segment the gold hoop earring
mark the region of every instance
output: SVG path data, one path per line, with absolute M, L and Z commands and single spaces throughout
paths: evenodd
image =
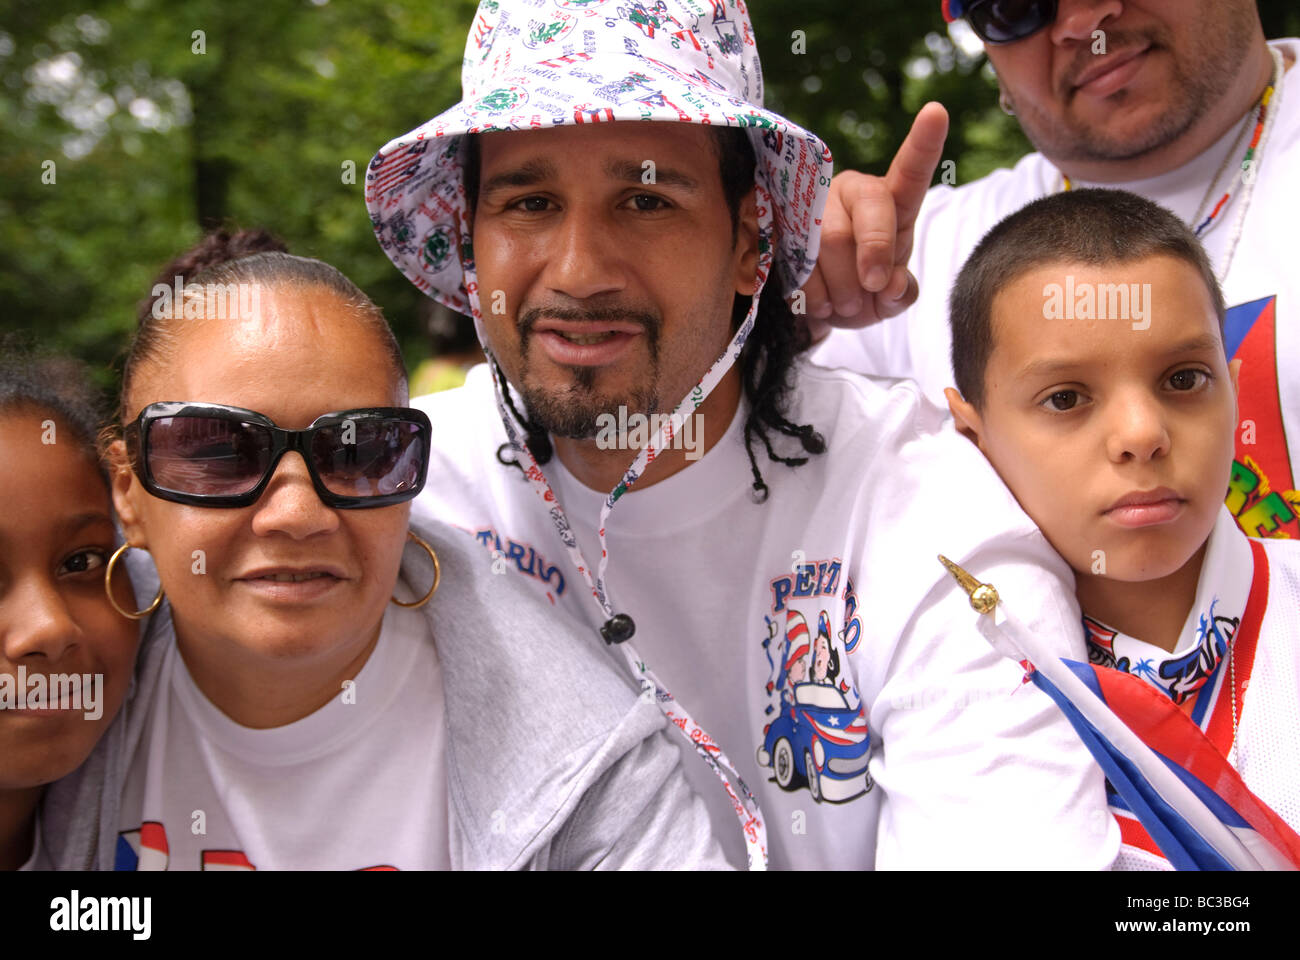
M 403 602 L 392 596 L 391 602 L 405 608 L 419 608 L 426 604 L 432 597 L 438 588 L 441 576 L 439 560 L 432 547 L 425 541 L 408 530 L 407 537 L 427 552 L 434 565 L 435 575 L 433 584 L 425 595 L 417 601 L 411 602 Z
M 134 545 L 125 543 L 116 550 L 108 562 L 105 577 L 105 589 L 109 602 L 117 612 L 128 619 L 137 620 L 142 619 L 157 609 L 163 599 L 164 593 L 161 582 L 156 596 L 148 607 L 140 611 L 133 613 L 123 609 L 119 606 L 113 595 L 112 584 L 112 575 L 118 561 L 123 554 Z

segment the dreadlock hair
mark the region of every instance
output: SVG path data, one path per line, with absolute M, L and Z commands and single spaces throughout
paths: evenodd
M 826 452 L 825 438 L 810 424 L 794 424 L 785 415 L 793 388 L 792 373 L 797 356 L 810 346 L 810 335 L 782 297 L 776 278 L 770 278 L 761 292 L 753 330 L 743 346 L 739 362 L 743 392 L 750 409 L 744 425 L 745 444 L 753 475 L 752 496 L 757 503 L 766 501 L 769 490 L 760 472 L 753 444 L 757 437 L 771 461 L 794 467 L 807 463 L 808 456 L 777 454 L 769 430 L 798 440 L 803 452 L 815 455 Z M 741 202 L 755 187 L 756 157 L 748 134 L 741 128 L 709 127 L 717 153 L 723 191 L 731 218 L 733 247 L 738 235 Z M 554 453 L 547 431 L 521 413 L 514 404 L 507 379 L 493 357 L 494 371 L 502 384 L 505 403 L 524 431 L 526 447 L 539 465 L 548 464 Z M 480 173 L 480 154 L 477 134 L 464 136 L 461 146 L 466 198 L 472 221 L 477 202 Z M 731 330 L 739 329 L 753 298 L 737 295 L 733 307 Z M 509 442 L 498 447 L 497 458 L 502 464 L 524 469 L 517 461 L 505 458 Z
M 795 360 L 810 344 L 810 335 L 782 297 L 776 282 L 770 279 L 761 293 L 753 331 L 743 347 L 740 359 L 742 388 L 750 409 L 744 427 L 745 442 L 753 476 L 752 495 L 756 503 L 765 502 L 769 492 L 760 472 L 753 448 L 754 436 L 760 439 L 770 460 L 793 467 L 808 463 L 808 457 L 798 455 L 783 457 L 774 450 L 768 431 L 773 430 L 780 434 L 797 439 L 804 452 L 815 455 L 824 454 L 827 448 L 824 438 L 811 424 L 796 425 L 785 416 L 793 388 L 792 375 Z M 751 298 L 738 298 L 735 309 L 741 323 Z

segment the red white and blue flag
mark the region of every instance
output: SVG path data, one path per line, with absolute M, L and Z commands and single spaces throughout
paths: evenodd
M 1253 794 L 1224 756 L 1184 712 L 1165 696 L 1138 677 L 1113 669 L 1069 660 L 1059 660 L 1092 696 L 1075 702 L 1040 669 L 1035 669 L 1030 678 L 1058 704 L 1103 770 L 1109 783 L 1110 804 L 1131 815 L 1118 817 L 1125 842 L 1145 847 L 1132 827 L 1139 825 L 1176 869 L 1300 869 L 1300 838 L 1279 816 Z M 1139 738 L 1140 751 L 1109 736 L 1105 725 L 1093 721 L 1099 712 L 1109 712 Z M 1170 780 L 1183 784 L 1185 791 L 1168 791 Z
M 1250 791 L 1209 735 L 1171 699 L 1136 675 L 1054 656 L 1007 608 L 1003 599 L 992 616 L 979 616 L 979 629 L 999 653 L 1027 664 L 1029 679 L 1055 701 L 1090 751 L 1112 787 L 1110 802 L 1121 811 L 1118 818 L 1126 844 L 1133 841 L 1135 827 L 1144 832 L 1176 869 L 1300 869 L 1300 836 Z M 1263 552 L 1255 543 L 1257 564 L 1261 564 Z
M 162 871 L 168 869 L 169 857 L 169 847 L 163 823 L 154 821 L 145 821 L 138 830 L 124 831 L 119 834 L 116 847 L 114 871 Z

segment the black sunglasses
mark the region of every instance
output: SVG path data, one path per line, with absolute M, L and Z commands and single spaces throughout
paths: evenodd
M 963 4 L 963 15 L 976 34 L 986 43 L 996 45 L 1011 43 L 1028 37 L 1054 21 L 1058 10 L 1057 0 L 974 0 Z
M 131 465 L 147 492 L 163 500 L 205 507 L 246 507 L 258 501 L 282 456 L 291 449 L 304 457 L 316 493 L 327 506 L 348 509 L 379 507 L 409 501 L 421 491 L 426 480 L 430 451 L 430 422 L 423 412 L 409 408 L 364 408 L 324 414 L 303 430 L 284 430 L 260 413 L 236 407 L 196 402 L 159 402 L 148 405 L 126 429 L 125 438 Z

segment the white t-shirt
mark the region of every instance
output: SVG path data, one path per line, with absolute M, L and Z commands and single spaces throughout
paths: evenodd
M 130 870 L 332 869 L 448 869 L 448 802 L 445 763 L 446 746 L 441 677 L 435 645 L 420 611 L 388 606 L 378 642 L 351 686 L 311 715 L 279 728 L 251 729 L 237 724 L 211 703 L 197 687 L 170 637 L 161 683 L 128 774 L 123 800 L 116 868 Z
M 1291 67 L 1270 105 L 1277 118 L 1256 160 L 1257 177 L 1228 274 L 1223 276 L 1224 263 L 1245 195 L 1241 186 L 1202 240 L 1221 280 L 1230 312 L 1227 341 L 1229 352 L 1242 358 L 1240 420 L 1253 422 L 1255 429 L 1238 431 L 1238 473 L 1234 480 L 1242 494 L 1228 503 L 1248 533 L 1281 531 L 1300 539 L 1300 512 L 1287 505 L 1284 493 L 1300 487 L 1300 366 L 1293 360 L 1300 355 L 1300 274 L 1294 263 L 1300 196 L 1292 179 L 1300 165 L 1300 69 Z M 910 268 L 919 282 L 918 302 L 899 316 L 861 330 L 835 330 L 810 354 L 816 363 L 876 375 L 917 379 L 927 397 L 946 408 L 943 388 L 955 385 L 950 362 L 949 292 L 966 260 L 984 234 L 998 222 L 1031 201 L 1063 190 L 1062 172 L 1039 153 L 1028 154 L 1015 165 L 958 188 L 940 185 L 930 189 L 918 217 Z M 1216 183 L 1210 206 L 1224 193 L 1234 166 L 1244 152 L 1243 131 L 1253 130 L 1258 115 L 1254 109 L 1213 146 L 1181 168 L 1137 182 L 1104 184 L 1077 182 L 1076 187 L 1099 186 L 1128 190 L 1165 205 L 1188 223 L 1193 219 L 1216 173 L 1228 158 L 1228 168 Z M 1300 59 L 1300 39 L 1271 42 Z
M 1229 510 L 1222 510 L 1210 538 L 1193 605 L 1172 653 L 1085 616 L 1091 662 L 1135 674 L 1172 697 L 1237 769 L 1248 788 L 1293 828 L 1300 830 L 1300 721 L 1300 543 L 1271 539 L 1257 545 L 1265 552 L 1266 565 L 1256 566 L 1250 541 L 1237 527 Z M 1114 808 L 1124 840 L 1115 868 L 1138 870 L 1170 869 L 1170 865 L 1127 807 L 1118 798 Z
M 607 583 L 613 609 L 633 617 L 638 654 L 735 763 L 764 811 L 773 868 L 959 867 L 1106 867 L 1118 849 L 1118 830 L 1106 810 L 1101 775 L 1057 709 L 979 635 L 968 599 L 936 559 L 939 552 L 995 584 L 1009 604 L 1075 657 L 1084 654 L 1071 576 L 977 451 L 910 382 L 885 382 L 800 364 L 790 420 L 820 430 L 830 450 L 795 468 L 771 462 L 756 440 L 760 468 L 771 493 L 765 504 L 750 500 L 751 470 L 742 442 L 744 406 L 715 447 L 676 475 L 620 497 L 609 518 Z M 496 449 L 505 439 L 486 366 L 478 366 L 462 388 L 416 399 L 434 423 L 434 455 L 415 513 L 464 527 L 566 613 L 589 625 L 596 645 L 603 614 L 564 549 L 546 507 L 516 469 L 497 462 Z M 586 559 L 599 557 L 597 524 L 605 493 L 583 487 L 554 459 L 544 467 Z M 715 832 L 734 865 L 746 863 L 741 830 L 720 783 L 683 739 L 684 768 L 712 814 Z M 778 436 L 773 444 L 788 456 L 792 444 Z

